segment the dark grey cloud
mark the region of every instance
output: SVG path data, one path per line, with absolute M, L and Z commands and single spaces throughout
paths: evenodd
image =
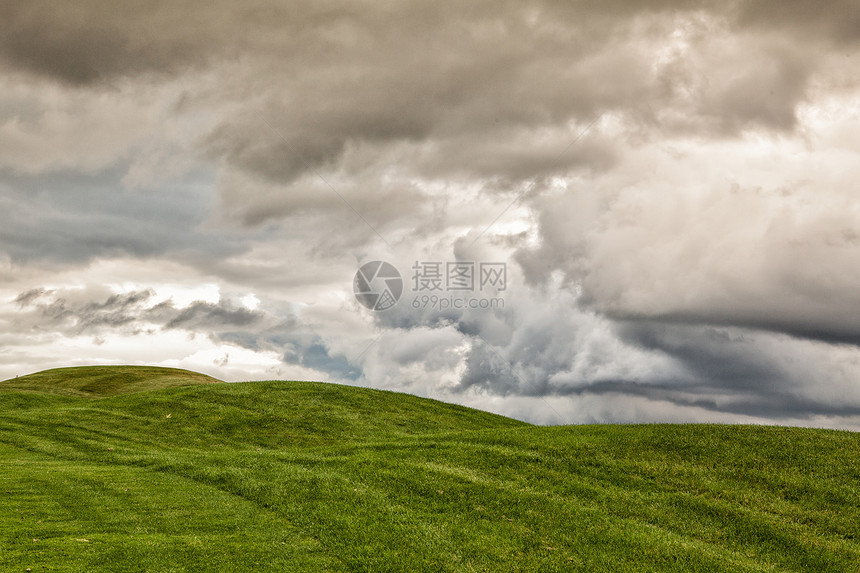
M 479 182 L 484 193 L 509 195 L 530 184 L 538 188 L 553 176 L 582 177 L 608 172 L 621 161 L 617 146 L 599 122 L 588 137 L 577 139 L 592 121 L 617 117 L 626 127 L 614 137 L 633 141 L 675 136 L 732 138 L 753 129 L 789 133 L 797 127 L 797 108 L 807 100 L 811 83 L 826 49 L 823 37 L 800 45 L 780 28 L 763 33 L 744 24 L 734 6 L 721 3 L 665 2 L 606 6 L 584 1 L 562 8 L 556 3 L 526 3 L 473 3 L 456 19 L 447 18 L 441 6 L 416 5 L 380 12 L 372 7 L 360 17 L 346 16 L 341 38 L 351 46 L 331 47 L 325 33 L 308 38 L 314 54 L 295 67 L 292 51 L 259 66 L 266 72 L 247 76 L 245 109 L 224 118 L 203 143 L 211 157 L 248 178 L 223 179 L 219 186 L 224 210 L 246 225 L 299 217 L 331 208 L 337 201 L 318 180 L 322 174 L 377 227 L 389 223 L 407 225 L 427 215 L 427 197 L 412 192 L 408 206 L 377 218 L 377 210 L 408 189 L 394 187 L 392 194 L 378 193 L 379 182 L 393 177 L 468 186 Z M 344 180 L 369 180 L 369 185 L 354 186 Z
M 738 312 L 733 316 L 717 316 L 691 313 L 675 315 L 667 313 L 657 317 L 637 317 L 633 315 L 619 315 L 615 317 L 623 323 L 632 323 L 672 325 L 682 328 L 686 326 L 697 327 L 701 326 L 735 328 L 782 334 L 802 339 L 840 345 L 860 346 L 860 330 L 853 316 L 831 317 L 824 316 L 810 317 L 808 321 L 788 316 L 782 316 L 767 312 L 762 313 L 758 316 L 751 312 Z
M 829 29 L 846 27 L 844 19 L 823 9 L 815 16 L 822 30 L 801 47 L 785 29 L 804 25 L 807 9 L 780 10 L 773 4 L 676 1 L 622 2 L 491 2 L 484 0 L 459 3 L 453 18 L 450 6 L 421 0 L 385 6 L 377 3 L 315 2 L 184 3 L 157 7 L 136 1 L 122 10 L 102 0 L 90 0 L 65 6 L 6 0 L 0 38 L 0 56 L 12 66 L 83 86 L 120 77 L 142 78 L 149 74 L 177 75 L 192 69 L 225 69 L 219 92 L 186 93 L 182 109 L 204 109 L 215 101 L 234 103 L 200 144 L 211 159 L 282 188 L 224 180 L 221 190 L 226 212 L 236 212 L 240 221 L 252 224 L 331 207 L 328 189 L 307 190 L 315 172 L 370 171 L 378 181 L 380 172 L 393 170 L 432 179 L 499 179 L 508 187 L 537 178 L 608 168 L 617 160 L 612 147 L 598 135 L 565 152 L 582 128 L 605 112 L 646 124 L 648 130 L 730 135 L 749 128 L 792 129 Z M 682 30 L 686 48 L 662 54 L 665 39 Z M 351 156 L 373 148 L 371 163 L 350 164 Z M 388 198 L 379 195 L 373 205 L 384 205 Z M 761 30 L 777 14 L 771 29 Z
M 2 0 L 3 17 L 0 52 L 13 65 L 80 84 L 116 77 L 152 72 L 180 73 L 187 65 L 245 52 L 291 48 L 281 55 L 288 65 L 295 65 L 294 57 L 315 57 L 314 62 L 328 63 L 340 56 L 339 49 L 350 48 L 365 55 L 373 41 L 397 39 L 406 45 L 452 51 L 451 41 L 470 35 L 473 42 L 505 25 L 512 31 L 532 31 L 543 23 L 557 40 L 579 31 L 576 24 L 584 19 L 592 27 L 587 40 L 619 27 L 639 16 L 702 12 L 721 16 L 742 26 L 776 29 L 784 27 L 825 40 L 854 40 L 860 37 L 856 5 L 850 0 L 832 0 L 823 8 L 803 1 L 753 0 L 726 3 L 713 0 L 651 0 L 640 2 L 584 0 L 563 3 L 548 1 L 504 2 L 480 0 L 460 3 L 452 19 L 450 9 L 429 1 L 414 1 L 386 7 L 373 2 L 293 2 L 287 5 L 271 0 L 259 0 L 242 3 L 190 1 L 168 6 L 145 1 L 129 1 L 120 11 L 108 0 L 84 0 L 61 6 L 42 0 Z M 448 25 L 451 33 L 434 35 Z
M 475 341 L 467 357 L 465 370 L 459 381 L 459 391 L 477 387 L 481 389 L 489 390 L 494 394 L 503 396 L 518 395 L 535 395 L 534 389 L 527 386 L 514 370 L 518 365 L 506 360 L 504 356 L 497 350 L 479 339 Z
M 31 305 L 35 300 L 49 293 L 49 291 L 43 288 L 34 288 L 19 294 L 14 300 L 19 306 L 24 307 Z
M 134 1 L 120 7 L 109 2 L 98 0 L 88 0 L 60 6 L 48 1 L 25 2 L 13 0 L 3 0 L 0 5 L 4 17 L 0 29 L 0 57 L 11 65 L 33 72 L 46 75 L 74 85 L 83 85 L 114 80 L 119 77 L 148 73 L 180 73 L 188 65 L 204 61 L 219 45 L 214 35 L 219 32 L 208 25 L 216 11 L 206 10 L 204 3 L 186 4 L 184 9 Z
M 739 3 L 738 20 L 741 24 L 763 29 L 783 28 L 797 36 L 841 43 L 854 43 L 860 40 L 860 10 L 853 0 L 829 0 L 821 5 L 799 0 L 760 0 Z
M 165 328 L 182 328 L 192 330 L 209 330 L 213 328 L 225 328 L 250 327 L 261 321 L 262 313 L 244 308 L 238 308 L 228 302 L 210 303 L 198 301 L 182 309 L 165 324 Z
M 749 416 L 758 419 L 812 419 L 816 417 L 851 417 L 860 415 L 860 397 L 854 392 L 846 392 L 844 376 L 838 369 L 820 370 L 809 366 L 820 363 L 817 356 L 798 342 L 793 350 L 778 350 L 772 334 L 728 327 L 680 325 L 653 322 L 615 324 L 613 329 L 624 342 L 669 359 L 663 366 L 643 376 L 625 376 L 620 369 L 602 375 L 568 376 L 589 352 L 573 335 L 566 353 L 549 360 L 545 355 L 550 344 L 538 337 L 529 337 L 529 345 L 493 346 L 479 336 L 474 336 L 456 392 L 478 391 L 511 399 L 533 397 L 585 398 L 604 397 L 617 405 L 642 399 L 651 403 L 669 405 L 679 410 L 692 409 L 723 415 Z
M 59 292 L 53 289 L 37 288 L 19 294 L 14 300 L 22 311 L 15 317 L 18 326 L 21 330 L 50 331 L 64 332 L 69 335 L 88 334 L 100 334 L 103 330 L 117 329 L 138 321 L 141 309 L 154 293 L 150 290 L 144 290 L 123 294 L 109 295 L 102 300 L 93 300 L 79 297 L 79 293 Z M 74 296 L 74 300 L 69 300 L 68 295 Z
M 150 300 L 154 293 L 151 289 L 123 294 L 116 294 L 109 297 L 105 301 L 87 303 L 75 311 L 66 308 L 63 303 L 63 315 L 66 319 L 72 314 L 76 315 L 77 327 L 81 332 L 85 332 L 103 327 L 116 328 L 134 322 L 136 318 L 131 311 Z
M 671 355 L 684 365 L 690 374 L 680 384 L 676 382 L 668 388 L 640 386 L 638 391 L 644 391 L 650 398 L 685 404 L 691 394 L 711 396 L 694 404 L 712 410 L 764 417 L 808 417 L 816 415 L 855 416 L 860 412 L 860 401 L 843 395 L 835 400 L 830 388 L 835 382 L 833 372 L 809 372 L 802 344 L 795 347 L 801 351 L 790 358 L 783 352 L 776 351 L 768 342 L 769 336 L 756 331 L 728 327 L 684 325 L 652 322 L 620 323 L 618 331 L 622 339 L 642 347 Z M 636 392 L 630 384 L 606 389 L 610 391 Z
M 0 207 L 0 251 L 16 263 L 42 263 L 73 265 L 104 257 L 128 256 L 141 257 L 168 256 L 187 259 L 195 256 L 224 257 L 241 252 L 244 240 L 223 231 L 215 232 L 200 228 L 212 209 L 212 201 L 202 184 L 191 176 L 166 187 L 150 188 L 127 187 L 122 181 L 124 170 L 113 168 L 97 173 L 83 173 L 66 169 L 46 175 L 28 175 L 0 172 Z
M 266 315 L 262 312 L 236 306 L 227 299 L 214 303 L 196 301 L 185 307 L 177 308 L 171 300 L 154 303 L 155 290 L 147 289 L 120 294 L 105 294 L 104 289 L 94 288 L 81 290 L 77 289 L 63 291 L 41 288 L 20 293 L 14 300 L 22 310 L 16 317 L 20 328 L 27 327 L 31 330 L 62 332 L 70 336 L 83 335 L 99 335 L 113 331 L 136 334 L 151 328 L 178 329 L 207 333 L 214 336 L 240 328 L 254 328 L 266 324 Z

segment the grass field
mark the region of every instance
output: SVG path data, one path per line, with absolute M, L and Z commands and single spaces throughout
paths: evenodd
M 860 571 L 860 435 L 844 432 L 773 427 L 685 425 L 537 427 L 495 415 L 402 394 L 307 382 L 220 383 L 200 374 L 161 368 L 90 367 L 53 370 L 0 383 L 0 571 L 477 571 Z

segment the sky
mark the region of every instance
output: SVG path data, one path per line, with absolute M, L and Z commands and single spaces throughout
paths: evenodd
M 860 430 L 860 6 L 853 0 L 813 3 L 800 0 L 540 0 L 206 1 L 0 0 L 0 380 L 53 367 L 98 364 L 149 364 L 193 369 L 227 380 L 317 380 L 405 392 L 474 407 L 541 424 L 692 422 L 781 424 Z

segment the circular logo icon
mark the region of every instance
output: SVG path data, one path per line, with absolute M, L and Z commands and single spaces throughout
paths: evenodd
M 354 292 L 357 300 L 366 307 L 375 311 L 384 311 L 394 306 L 401 296 L 403 289 L 403 280 L 399 272 L 392 264 L 382 261 L 372 261 L 361 266 L 354 277 Z

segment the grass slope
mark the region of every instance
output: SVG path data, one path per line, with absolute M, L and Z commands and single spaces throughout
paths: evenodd
M 860 436 L 852 433 L 802 429 L 723 426 L 593 426 L 541 428 L 474 410 L 400 394 L 314 383 L 272 382 L 185 385 L 194 379 L 181 371 L 155 372 L 126 367 L 113 371 L 71 369 L 0 383 L 0 571 L 231 571 L 857 571 L 860 560 Z
M 200 373 L 174 368 L 135 366 L 89 366 L 83 367 L 57 368 L 15 378 L 0 383 L 0 391 L 22 390 L 65 395 L 97 397 L 192 385 L 217 383 L 222 381 Z

